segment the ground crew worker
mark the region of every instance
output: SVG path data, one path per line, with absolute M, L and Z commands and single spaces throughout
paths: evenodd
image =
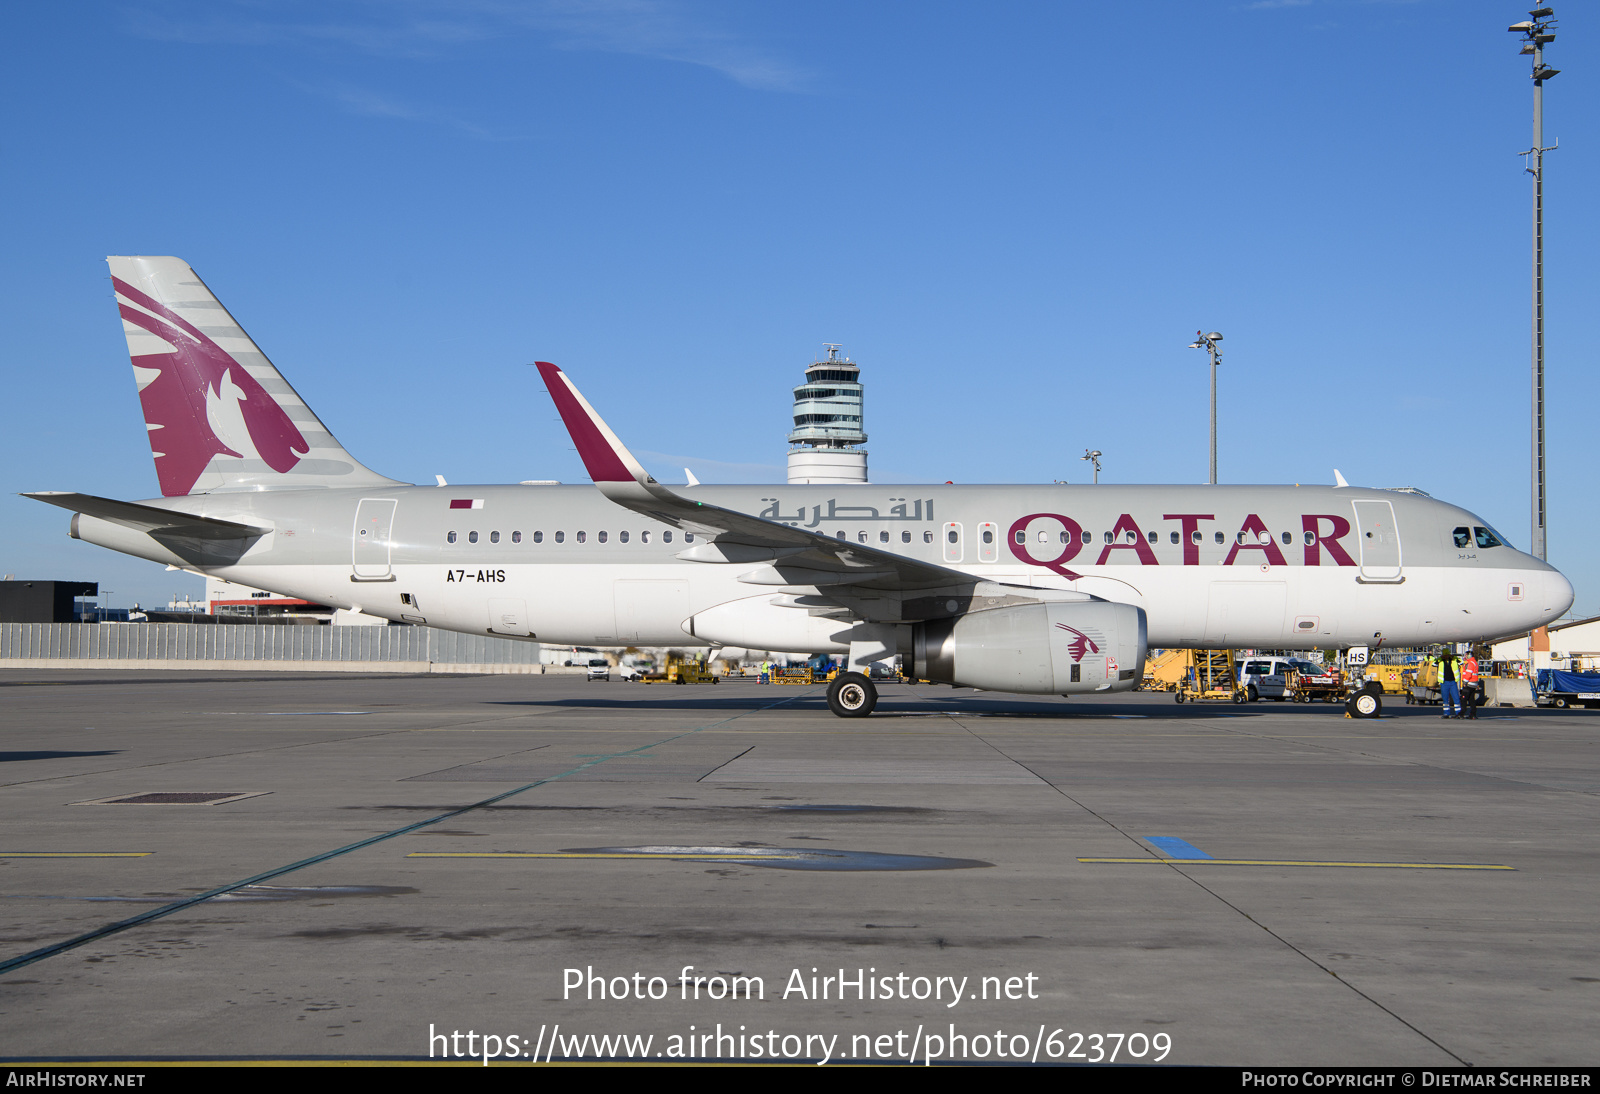
M 1462 662 L 1460 677 L 1462 688 L 1463 716 L 1476 720 L 1477 698 L 1480 685 L 1479 666 L 1474 654 L 1470 652 Z
M 1439 660 L 1439 684 L 1444 718 L 1461 718 L 1461 696 L 1459 684 L 1459 664 L 1453 651 L 1446 649 L 1441 654 Z

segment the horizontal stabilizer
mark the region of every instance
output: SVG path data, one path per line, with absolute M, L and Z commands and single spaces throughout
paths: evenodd
M 259 537 L 270 534 L 271 529 L 257 527 L 139 504 L 71 492 L 52 492 L 24 492 L 23 496 L 109 521 L 123 526 L 159 536 L 177 536 L 206 540 L 234 540 Z

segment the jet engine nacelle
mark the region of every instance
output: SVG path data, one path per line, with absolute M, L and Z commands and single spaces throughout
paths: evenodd
M 1053 694 L 1132 690 L 1139 684 L 1147 651 L 1145 612 L 1135 606 L 1101 601 L 1032 604 L 970 613 L 950 619 L 933 620 L 914 626 L 915 670 L 919 678 L 994 691 Z

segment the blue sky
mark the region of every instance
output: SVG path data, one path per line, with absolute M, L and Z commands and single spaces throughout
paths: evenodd
M 1523 7 L 1456 0 L 1078 4 L 579 2 L 156 2 L 15 6 L 5 66 L 3 292 L 9 415 L 0 443 L 0 571 L 101 581 L 114 604 L 162 602 L 199 581 L 64 538 L 66 514 L 14 496 L 18 490 L 67 489 L 129 499 L 158 493 L 102 256 L 175 253 L 193 265 L 351 451 L 377 471 L 416 482 L 586 481 L 529 361 L 557 361 L 664 480 L 781 481 L 791 386 L 826 341 L 863 365 L 874 481 L 1086 482 L 1085 447 L 1104 451 L 1102 482 L 1203 482 L 1206 475 L 1206 356 L 1186 347 L 1197 327 L 1225 332 L 1219 461 L 1224 482 L 1331 482 L 1335 466 L 1355 485 L 1413 485 L 1476 510 L 1522 546 L 1528 545 L 1528 183 L 1516 154 L 1530 143 L 1531 86 L 1509 25 Z M 1599 387 L 1586 323 L 1595 310 L 1595 21 L 1590 9 L 1567 3 L 1548 60 L 1563 71 L 1546 93 L 1547 180 L 1551 557 L 1576 583 L 1579 614 L 1600 614 L 1592 413 Z

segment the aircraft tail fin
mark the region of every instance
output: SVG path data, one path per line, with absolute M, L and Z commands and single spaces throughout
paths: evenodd
M 242 490 L 384 486 L 398 484 L 358 463 L 338 442 L 185 261 L 174 257 L 110 256 L 109 265 L 163 496 Z

